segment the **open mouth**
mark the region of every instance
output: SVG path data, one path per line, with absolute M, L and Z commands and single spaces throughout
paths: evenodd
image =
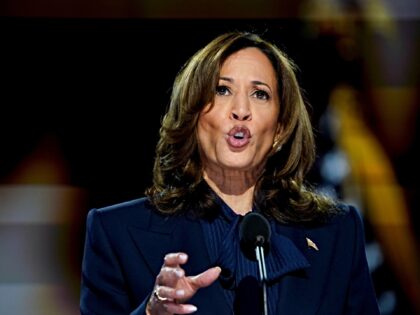
M 244 132 L 238 132 L 236 133 L 232 136 L 236 139 L 244 139 L 245 135 Z
M 227 139 L 228 144 L 233 148 L 241 148 L 245 146 L 249 143 L 251 136 L 250 130 L 247 127 L 243 126 L 235 126 L 229 131 Z

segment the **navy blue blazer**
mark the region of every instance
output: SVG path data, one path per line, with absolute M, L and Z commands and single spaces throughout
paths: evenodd
M 183 267 L 187 275 L 195 275 L 211 267 L 211 260 L 207 252 L 200 221 L 184 216 L 169 217 L 158 214 L 146 199 L 142 198 L 100 209 L 92 209 L 87 216 L 86 238 L 82 269 L 82 277 L 80 307 L 81 314 L 88 315 L 145 314 L 145 307 L 154 286 L 155 278 L 161 267 L 166 253 L 183 251 L 189 255 L 189 260 Z M 361 218 L 353 207 L 346 206 L 342 213 L 321 226 L 311 228 L 295 227 L 277 224 L 277 232 L 290 240 L 307 260 L 309 267 L 297 271 L 287 272 L 281 277 L 278 310 L 287 315 L 337 314 L 372 315 L 379 314 L 375 296 L 370 277 L 365 255 L 364 234 Z M 211 286 L 199 290 L 190 302 L 198 307 L 197 315 L 232 314 L 232 307 L 228 302 L 220 282 L 216 280 Z M 306 238 L 311 239 L 317 246 L 319 250 L 309 247 Z

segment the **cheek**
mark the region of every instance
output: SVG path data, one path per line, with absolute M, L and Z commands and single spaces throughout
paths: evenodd
M 205 147 L 212 143 L 212 136 L 217 128 L 213 119 L 209 113 L 201 115 L 198 122 L 197 132 L 198 134 L 198 139 L 202 149 L 205 149 Z
M 276 113 L 272 113 L 272 114 L 265 117 L 265 119 L 261 119 L 262 122 L 261 127 L 262 134 L 263 134 L 266 141 L 273 141 L 274 136 L 277 132 L 278 126 L 278 114 Z
M 199 133 L 200 133 L 205 137 L 211 137 L 212 134 L 220 129 L 220 117 L 217 116 L 214 111 L 213 111 L 205 113 L 201 115 L 198 122 L 198 127 Z

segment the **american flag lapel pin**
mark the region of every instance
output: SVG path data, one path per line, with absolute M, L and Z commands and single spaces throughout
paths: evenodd
M 317 246 L 311 239 L 307 238 L 306 239 L 308 247 L 313 249 L 317 251 L 319 251 L 319 248 Z

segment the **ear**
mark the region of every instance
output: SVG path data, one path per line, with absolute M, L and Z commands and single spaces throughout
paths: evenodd
M 275 135 L 274 138 L 273 145 L 278 144 L 280 141 L 281 143 L 283 132 L 283 127 L 280 123 L 279 121 L 277 124 Z
M 280 150 L 282 146 L 281 141 L 282 143 L 283 130 L 283 126 L 279 123 L 278 123 L 276 128 L 276 132 L 274 136 L 273 143 L 272 145 L 273 153 L 280 151 Z

